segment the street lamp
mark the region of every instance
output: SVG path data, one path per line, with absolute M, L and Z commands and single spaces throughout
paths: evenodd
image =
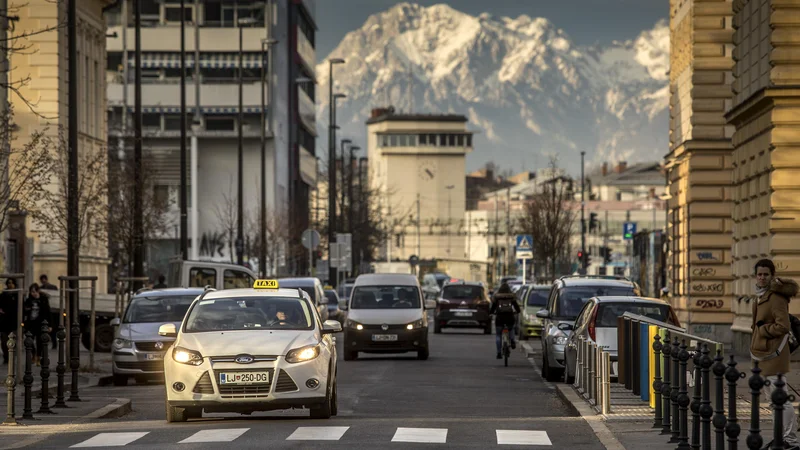
M 337 64 L 344 64 L 345 60 L 341 58 L 333 58 L 329 60 L 329 136 L 328 151 L 329 171 L 328 176 L 329 180 L 328 195 L 328 244 L 329 266 L 329 275 L 328 282 L 336 289 L 336 270 L 331 263 L 332 245 L 335 239 L 336 227 L 336 210 L 335 206 L 336 198 L 335 161 L 336 157 L 335 118 L 335 110 L 333 88 L 334 83 L 333 76 L 333 66 Z
M 352 144 L 352 140 L 348 139 L 343 139 L 340 141 L 341 155 L 341 167 L 337 167 L 337 170 L 341 173 L 336 175 L 341 177 L 341 182 L 342 186 L 340 198 L 341 211 L 342 215 L 342 219 L 339 223 L 339 229 L 344 232 L 348 228 L 345 226 L 344 213 L 346 193 L 344 186 L 346 181 L 345 170 L 345 146 Z M 337 161 L 339 161 L 339 157 L 337 157 Z M 340 128 L 337 125 L 336 129 Z
M 447 239 L 448 239 L 447 250 L 448 258 L 451 253 L 451 231 L 450 227 L 452 218 L 451 211 L 451 193 L 455 186 L 453 185 L 449 185 L 445 187 L 448 191 L 448 210 L 447 233 Z
M 266 107 L 266 80 L 269 80 L 269 92 L 270 120 L 272 116 L 273 101 L 272 94 L 272 61 L 271 54 L 267 63 L 268 67 L 268 74 L 265 74 L 265 58 L 267 50 L 279 42 L 274 39 L 261 39 L 261 125 L 260 129 L 261 147 L 261 189 L 260 222 L 259 272 L 264 279 L 266 276 L 266 171 L 266 135 L 267 121 L 265 113 Z M 269 120 L 270 132 L 272 132 L 272 124 Z
M 237 236 L 236 243 L 237 265 L 244 265 L 243 218 L 243 123 L 244 119 L 243 106 L 243 31 L 244 25 L 252 25 L 256 21 L 252 18 L 243 18 L 238 20 L 239 31 L 238 76 L 238 155 L 237 212 Z
M 588 257 L 586 255 L 586 235 L 585 212 L 585 177 L 584 173 L 585 161 L 585 151 L 581 151 L 581 223 L 581 255 L 582 253 L 581 267 L 584 275 L 587 268 Z
M 348 230 L 351 234 L 354 232 L 353 201 L 353 183 L 354 175 L 353 177 L 354 157 L 354 153 L 362 149 L 358 146 L 350 146 L 349 152 L 349 158 L 347 166 L 347 180 L 348 184 L 347 195 L 347 218 Z M 343 162 L 344 160 L 344 153 L 343 155 Z

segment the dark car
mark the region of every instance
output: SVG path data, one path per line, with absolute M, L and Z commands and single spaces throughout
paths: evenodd
M 469 282 L 461 281 L 454 283 L 448 283 L 444 285 L 440 294 L 434 314 L 434 333 L 441 333 L 442 329 L 447 327 L 470 328 L 482 328 L 485 334 L 491 334 L 491 318 L 489 314 L 491 303 L 487 296 L 484 286 L 478 282 Z
M 335 290 L 327 288 L 326 286 L 325 295 L 327 299 L 328 318 L 331 320 L 336 320 L 343 324 L 344 320 L 343 313 L 339 307 L 340 300 L 339 296 Z

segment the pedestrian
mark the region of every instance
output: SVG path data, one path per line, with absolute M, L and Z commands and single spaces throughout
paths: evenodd
M 42 274 L 41 276 L 40 274 L 40 289 L 43 290 L 49 290 L 56 291 L 59 289 L 54 285 L 50 284 L 48 280 L 48 276 L 46 274 Z
M 4 290 L 0 295 L 0 342 L 0 347 L 2 347 L 3 363 L 7 365 L 9 358 L 9 350 L 7 344 L 9 337 L 9 333 L 17 331 L 18 297 L 17 292 L 13 292 L 16 288 L 15 280 L 10 278 L 6 280 L 6 286 Z
M 497 352 L 497 359 L 502 359 L 502 333 L 504 326 L 508 328 L 511 348 L 516 349 L 515 334 L 514 330 L 516 323 L 516 314 L 520 314 L 520 307 L 516 300 L 515 296 L 507 283 L 502 283 L 497 292 L 494 296 L 490 311 L 490 315 L 495 315 L 496 342 Z
M 165 282 L 166 281 L 166 277 L 164 275 L 160 275 L 158 278 L 158 283 L 153 286 L 154 289 L 162 289 L 167 288 L 167 286 Z
M 29 294 L 23 305 L 23 321 L 24 331 L 29 332 L 33 335 L 36 348 L 36 353 L 34 357 L 34 363 L 38 365 L 40 357 L 43 353 L 43 346 L 41 341 L 42 327 L 43 321 L 51 318 L 51 313 L 48 296 L 39 290 L 39 285 L 35 283 L 29 287 Z M 46 332 L 51 332 L 52 328 Z
M 790 356 L 789 339 L 791 331 L 789 312 L 789 302 L 798 292 L 798 285 L 794 280 L 776 278 L 774 263 L 768 259 L 762 259 L 757 262 L 754 268 L 756 279 L 756 291 L 757 299 L 753 303 L 752 333 L 750 351 L 752 359 L 758 362 L 763 376 L 771 383 L 763 389 L 765 394 L 770 400 L 775 388 L 778 374 L 788 374 L 790 370 Z M 789 450 L 800 450 L 800 445 L 796 433 L 796 418 L 794 406 L 789 400 L 783 407 L 783 436 L 785 448 Z

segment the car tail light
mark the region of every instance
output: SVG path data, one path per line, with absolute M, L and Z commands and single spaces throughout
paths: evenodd
M 596 319 L 597 313 L 599 308 L 595 307 L 595 308 L 588 323 L 588 331 L 590 338 L 594 341 L 596 341 Z

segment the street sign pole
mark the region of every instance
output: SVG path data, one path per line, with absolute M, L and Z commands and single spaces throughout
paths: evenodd
M 522 268 L 523 266 L 522 275 L 522 284 L 525 285 L 526 283 L 526 259 L 523 259 L 522 262 Z

